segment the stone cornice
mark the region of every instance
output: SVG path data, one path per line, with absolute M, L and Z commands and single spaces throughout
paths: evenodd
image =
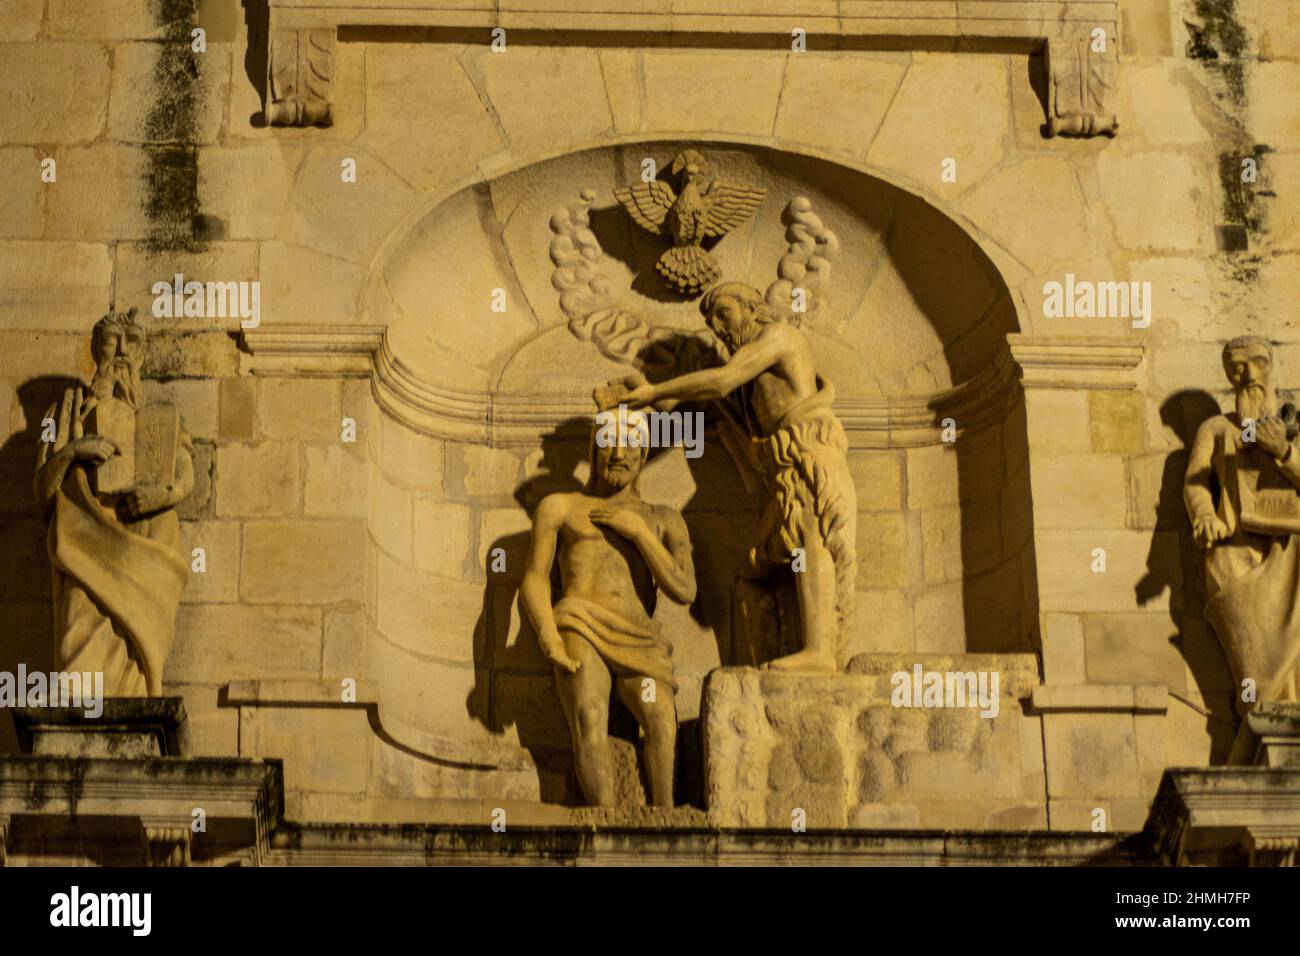
M 1139 386 L 1138 374 L 1145 352 L 1144 346 L 1138 341 L 1100 338 L 1029 335 L 1017 333 L 1007 336 L 1011 356 L 1021 372 L 1023 388 L 1100 389 L 1132 390 Z
M 1168 690 L 1162 685 L 1100 685 L 1096 684 L 1074 685 L 1045 684 L 1034 687 L 1032 693 L 1032 710 L 1035 714 L 1056 713 L 1086 713 L 1109 712 L 1144 714 L 1165 714 L 1168 704 Z
M 786 43 L 794 29 L 803 29 L 813 39 L 809 49 L 996 50 L 1049 51 L 1048 135 L 1114 135 L 1116 121 L 1105 100 L 1112 86 L 1118 37 L 1118 0 L 810 0 L 794 15 L 782 0 L 754 0 L 738 10 L 733 0 L 572 0 L 570 10 L 545 0 L 310 0 L 268 0 L 266 120 L 272 126 L 332 125 L 335 49 L 340 36 L 361 39 L 390 37 L 395 29 L 408 39 L 438 40 L 440 32 L 463 43 L 465 31 L 483 31 L 483 43 L 490 40 L 489 30 L 502 29 L 526 36 L 529 42 L 559 47 L 614 41 L 629 47 L 674 46 L 752 48 L 766 40 Z M 1106 32 L 1106 46 L 1100 54 L 1087 45 L 1098 27 Z
M 1300 842 L 1300 770 L 1257 767 L 1216 767 L 1200 769 L 1167 768 L 1152 807 L 1148 829 L 1156 850 L 1165 863 L 1175 865 L 1221 865 L 1245 859 L 1252 865 L 1293 865 Z
M 279 325 L 244 331 L 242 340 L 252 356 L 247 366 L 256 375 L 371 377 L 377 403 L 391 416 L 412 429 L 439 439 L 485 443 L 496 446 L 533 445 L 563 422 L 593 414 L 589 392 L 502 395 L 455 390 L 421 379 L 392 350 L 382 326 Z M 1019 397 L 1015 366 L 1005 348 L 984 372 L 958 387 L 928 396 L 870 400 L 843 400 L 834 404 L 853 448 L 872 449 L 924 446 L 939 442 L 945 419 L 952 419 L 959 434 L 1001 422 Z
M 268 0 L 273 21 L 286 27 L 355 26 L 442 28 L 501 28 L 555 32 L 559 44 L 561 31 L 644 32 L 664 35 L 788 33 L 798 26 L 812 33 L 848 38 L 938 38 L 952 41 L 952 47 L 988 38 L 1045 39 L 1102 27 L 1115 37 L 1118 20 L 1118 0 L 963 0 L 944 3 L 931 0 L 826 0 L 804 4 L 796 15 L 784 0 L 752 0 L 739 10 L 733 0 L 572 0 L 569 9 L 540 0 L 350 0 Z

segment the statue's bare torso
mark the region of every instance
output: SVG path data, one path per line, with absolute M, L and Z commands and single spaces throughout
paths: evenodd
M 654 607 L 656 588 L 653 577 L 636 545 L 624 538 L 594 524 L 589 517 L 592 509 L 609 507 L 610 499 L 581 493 L 569 493 L 554 496 L 563 512 L 558 533 L 558 553 L 563 595 L 581 598 L 604 607 L 640 624 L 649 624 Z M 656 532 L 659 526 L 655 507 L 638 499 L 632 506 Z
M 764 327 L 755 341 L 773 344 L 777 353 L 776 362 L 753 379 L 750 400 L 754 415 L 763 435 L 769 435 L 777 430 L 783 417 L 793 408 L 817 392 L 817 385 L 810 345 L 805 337 L 799 330 L 785 324 L 771 324 Z

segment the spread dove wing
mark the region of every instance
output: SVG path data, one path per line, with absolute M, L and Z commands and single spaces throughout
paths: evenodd
M 662 234 L 665 218 L 678 197 L 670 185 L 658 179 L 615 190 L 615 196 L 635 221 L 646 230 L 655 234 Z
M 704 196 L 707 208 L 704 230 L 705 237 L 714 238 L 723 236 L 745 222 L 755 211 L 766 195 L 766 189 L 761 187 L 747 187 L 724 181 L 717 181 Z

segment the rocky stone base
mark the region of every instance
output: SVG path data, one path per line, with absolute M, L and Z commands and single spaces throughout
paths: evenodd
M 1028 655 L 862 655 L 853 659 L 845 673 L 830 675 L 783 674 L 748 668 L 722 668 L 711 673 L 704 694 L 705 791 L 710 821 L 719 826 L 825 829 L 830 828 L 911 828 L 1046 829 L 1047 821 L 1041 719 L 1024 714 L 1021 704 L 1038 682 L 1036 659 Z M 904 674 L 911 687 L 919 664 L 922 675 L 968 673 L 997 677 L 996 715 L 985 716 L 974 706 L 913 706 L 894 706 L 895 674 Z

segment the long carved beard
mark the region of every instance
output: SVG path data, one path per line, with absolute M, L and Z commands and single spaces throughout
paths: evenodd
M 753 340 L 761 331 L 761 324 L 755 320 L 746 320 L 737 331 L 734 340 L 730 337 L 723 338 L 723 344 L 727 353 L 728 357 Z
M 1238 389 L 1236 395 L 1236 410 L 1240 420 L 1252 419 L 1257 421 L 1272 414 L 1274 404 L 1272 390 L 1262 385 L 1249 385 Z
M 98 369 L 91 385 L 92 393 L 98 397 L 117 397 L 136 411 L 142 405 L 142 392 L 138 367 L 129 357 L 119 356 L 107 367 Z

